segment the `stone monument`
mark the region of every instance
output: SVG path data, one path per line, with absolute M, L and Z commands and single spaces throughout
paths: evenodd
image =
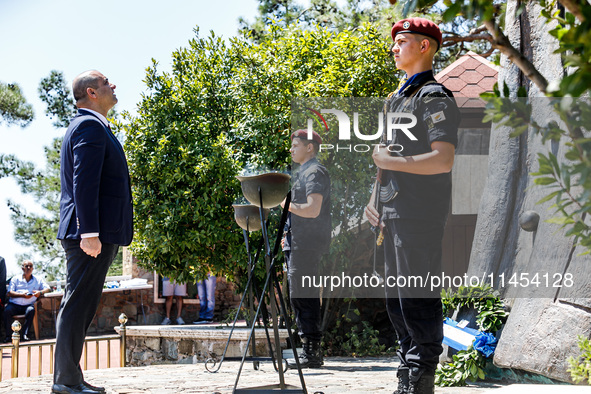
M 573 287 L 558 287 L 554 290 L 536 294 L 533 288 L 515 288 L 508 286 L 498 289 L 511 307 L 511 313 L 501 335 L 494 359 L 495 365 L 528 371 L 563 381 L 571 381 L 567 359 L 580 354 L 577 344 L 577 335 L 588 336 L 591 331 L 591 283 L 590 256 L 581 256 L 583 250 L 574 246 L 574 239 L 566 237 L 558 225 L 545 222 L 554 214 L 548 209 L 552 202 L 536 205 L 537 201 L 549 193 L 549 189 L 541 186 L 533 186 L 533 179 L 529 174 L 536 171 L 538 166 L 537 154 L 551 152 L 564 161 L 564 143 L 542 143 L 541 137 L 530 130 L 515 138 L 508 136 L 512 130 L 493 124 L 491 135 L 488 180 L 481 200 L 468 275 L 480 275 L 484 272 L 508 278 L 515 274 L 542 272 L 561 275 L 572 274 L 576 281 Z M 549 81 L 562 78 L 566 72 L 559 55 L 553 53 L 559 44 L 547 33 L 552 26 L 546 25 L 537 3 L 529 2 L 520 16 L 514 17 L 518 1 L 509 0 L 507 6 L 505 32 L 515 48 L 522 48 L 522 52 Z M 506 82 L 513 93 L 521 86 L 527 86 L 529 98 L 544 96 L 516 67 L 503 56 L 499 79 L 499 86 Z M 534 110 L 534 115 L 550 116 L 550 111 L 542 105 Z M 531 210 L 539 215 L 539 221 L 535 227 L 535 216 Z

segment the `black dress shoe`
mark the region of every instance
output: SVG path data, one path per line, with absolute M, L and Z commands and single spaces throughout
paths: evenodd
M 106 389 L 104 387 L 94 386 L 85 381 L 83 381 L 82 384 L 91 389 L 99 393 L 105 393 L 106 391 Z
M 58 384 L 53 384 L 52 389 L 52 394 L 98 394 L 104 392 L 94 390 L 88 387 L 83 383 L 79 383 L 81 384 L 71 386 Z

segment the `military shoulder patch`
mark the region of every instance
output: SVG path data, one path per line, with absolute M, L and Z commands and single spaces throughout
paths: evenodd
M 437 123 L 445 120 L 446 118 L 443 111 L 440 111 L 431 115 L 431 120 L 432 118 L 433 123 Z

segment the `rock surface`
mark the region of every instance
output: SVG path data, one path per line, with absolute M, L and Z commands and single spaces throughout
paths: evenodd
M 535 204 L 551 190 L 547 187 L 534 186 L 530 173 L 537 170 L 537 154 L 552 152 L 560 162 L 564 160 L 565 143 L 542 143 L 541 138 L 530 130 L 518 137 L 509 137 L 511 130 L 493 124 L 491 135 L 488 179 L 480 206 L 469 270 L 469 275 L 495 274 L 495 285 L 513 308 L 501 336 L 494 360 L 497 365 L 538 373 L 559 380 L 570 381 L 567 358 L 580 355 L 576 336 L 591 333 L 591 272 L 589 268 L 589 256 L 577 256 L 583 251 L 573 249 L 573 240 L 564 236 L 565 231 L 545 221 L 554 213 L 547 208 L 553 203 Z M 507 6 L 505 32 L 515 47 L 521 50 L 549 81 L 562 78 L 564 71 L 559 55 L 553 54 L 558 44 L 547 32 L 554 26 L 545 25 L 538 5 L 530 2 L 518 18 L 514 18 L 517 1 L 509 0 Z M 527 87 L 530 98 L 541 96 L 539 90 L 514 66 L 503 57 L 499 86 L 506 82 L 513 94 L 522 85 Z M 528 210 L 536 211 L 540 216 L 538 228 L 532 232 L 523 231 L 519 225 L 519 215 Z M 534 99 L 534 117 L 539 121 L 549 121 L 551 112 L 542 99 Z M 530 284 L 523 286 L 527 281 L 521 281 L 514 287 L 506 282 L 514 275 L 519 280 L 524 275 L 531 280 L 537 272 L 540 280 L 549 282 L 549 287 Z M 498 288 L 501 274 L 505 279 L 505 288 Z M 573 278 L 572 286 L 567 282 L 564 278 Z

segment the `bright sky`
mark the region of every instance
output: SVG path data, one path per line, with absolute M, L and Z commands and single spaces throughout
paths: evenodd
M 38 99 L 37 88 L 40 80 L 52 70 L 62 70 L 69 84 L 79 72 L 91 69 L 98 69 L 117 85 L 118 111 L 126 110 L 134 112 L 144 86 L 145 68 L 151 65 L 152 57 L 159 62 L 162 70 L 169 70 L 172 51 L 188 45 L 188 40 L 194 37 L 193 29 L 199 25 L 201 36 L 208 36 L 210 30 L 226 38 L 236 34 L 240 15 L 251 22 L 257 11 L 258 2 L 254 0 L 173 0 L 163 1 L 147 0 L 99 1 L 61 0 L 0 0 L 0 81 L 19 84 L 28 102 L 34 105 L 35 120 L 26 128 L 0 126 L 0 153 L 13 154 L 23 160 L 33 161 L 38 167 L 44 165 L 44 148 L 56 137 L 62 135 L 66 129 L 56 130 L 44 113 L 44 104 Z M 0 180 L 0 255 L 6 259 L 9 275 L 20 273 L 15 255 L 27 251 L 14 241 L 12 224 L 6 204 L 8 198 L 25 204 L 28 209 L 35 210 L 35 201 L 22 194 L 13 180 L 4 178 Z

